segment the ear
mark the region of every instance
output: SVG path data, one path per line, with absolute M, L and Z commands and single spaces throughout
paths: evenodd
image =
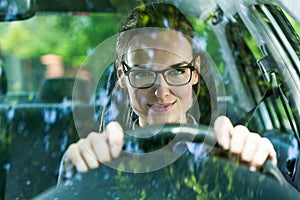
M 127 88 L 126 83 L 126 79 L 125 75 L 123 71 L 119 65 L 118 60 L 117 62 L 116 60 L 115 65 L 117 71 L 118 81 L 121 88 Z
M 195 71 L 193 71 L 191 82 L 193 85 L 197 84 L 199 80 L 200 73 L 200 69 L 201 61 L 200 56 L 197 56 L 196 60 L 195 61 L 195 69 L 196 67 Z
M 195 61 L 195 65 L 196 69 L 198 72 L 199 75 L 200 73 L 201 60 L 200 55 L 198 55 Z

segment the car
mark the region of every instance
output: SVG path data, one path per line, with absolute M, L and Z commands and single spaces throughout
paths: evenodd
M 253 0 L 184 0 L 162 0 L 156 2 L 166 2 L 174 5 L 184 13 L 195 27 L 201 49 L 202 68 L 201 77 L 201 91 L 199 101 L 190 112 L 200 120 L 200 125 L 155 125 L 135 130 L 126 130 L 125 144 L 122 156 L 87 173 L 74 172 L 67 180 L 59 176 L 61 160 L 68 146 L 93 131 L 98 132 L 104 128 L 109 121 L 117 120 L 126 123 L 129 117 L 136 117 L 129 109 L 129 102 L 118 86 L 115 68 L 113 64 L 116 58 L 115 43 L 118 36 L 118 24 L 130 9 L 150 1 L 94 0 L 59 1 L 31 0 L 1 0 L 0 7 L 0 65 L 1 86 L 0 109 L 0 162 L 2 166 L 0 176 L 0 199 L 92 199 L 96 197 L 102 199 L 293 199 L 299 198 L 300 184 L 299 138 L 300 120 L 300 25 L 299 4 L 286 0 L 257 1 Z M 226 115 L 236 124 L 242 124 L 272 141 L 278 156 L 277 167 L 272 166 L 268 160 L 261 170 L 254 172 L 218 146 L 211 130 L 214 118 L 219 115 Z M 187 141 L 191 144 L 204 143 L 212 148 L 210 154 L 200 155 L 184 146 L 182 141 Z M 145 135 L 145 138 L 135 138 L 134 135 Z

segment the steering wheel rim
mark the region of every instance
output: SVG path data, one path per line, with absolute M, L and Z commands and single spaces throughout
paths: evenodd
M 131 136 L 138 136 L 137 143 L 147 143 L 154 138 L 157 140 L 165 141 L 164 140 L 170 141 L 174 144 L 183 141 L 197 143 L 203 143 L 212 147 L 211 151 L 213 154 L 217 152 L 218 154 L 227 155 L 227 159 L 229 162 L 229 152 L 223 149 L 218 145 L 217 140 L 215 136 L 211 127 L 204 125 L 179 124 L 178 124 L 157 124 L 153 125 L 149 125 L 141 128 L 137 128 L 136 130 L 126 132 L 127 138 L 129 139 L 128 135 Z M 262 167 L 261 166 L 260 172 L 274 178 L 276 180 L 281 184 L 288 184 L 278 168 L 272 164 L 268 158 Z
M 128 141 L 135 140 L 135 142 L 140 142 L 144 143 L 155 140 L 158 140 L 163 142 L 168 141 L 177 142 L 182 141 L 202 143 L 212 146 L 217 145 L 217 141 L 214 135 L 211 127 L 204 125 L 179 124 L 178 124 L 157 124 L 153 125 L 149 125 L 142 127 L 138 127 L 137 129 L 128 131 L 125 132 L 125 143 L 127 139 Z
M 186 146 L 175 153 L 171 151 L 173 147 L 173 145 L 184 139 L 191 141 L 195 139 L 200 141 L 204 141 L 208 144 L 214 145 L 216 142 L 212 134 L 206 134 L 208 133 L 212 133 L 209 127 L 204 125 L 196 126 L 198 129 L 192 128 L 196 125 L 184 124 L 157 124 L 141 127 L 139 127 L 134 130 L 125 131 L 124 144 L 121 154 L 121 159 L 117 159 L 110 162 L 104 164 L 112 168 L 120 170 L 120 165 L 122 165 L 121 170 L 122 172 L 137 173 L 142 173 L 154 171 L 161 169 L 176 161 L 180 156 L 186 152 L 188 146 Z M 139 148 L 141 144 L 147 144 L 150 149 L 144 148 Z M 161 145 L 152 145 L 156 141 L 162 141 L 163 146 Z M 132 162 L 138 163 L 139 166 L 135 168 L 132 167 Z M 132 143 L 134 143 L 134 147 L 132 147 Z M 161 131 L 164 134 L 160 134 Z M 155 149 L 151 148 L 155 146 Z M 156 159 L 159 157 L 161 159 Z M 168 141 L 164 140 L 167 139 Z M 161 146 L 158 148 L 156 147 Z
M 88 199 L 90 195 L 93 199 L 97 193 L 97 195 L 102 194 L 105 198 L 107 194 L 113 194 L 118 187 L 115 186 L 115 180 L 118 184 L 118 179 L 116 179 L 111 175 L 105 175 L 108 171 L 116 175 L 120 175 L 120 171 L 112 170 L 108 167 L 102 165 L 99 168 L 80 175 L 79 178 L 73 177 L 73 179 L 68 181 L 68 183 L 59 185 L 59 187 L 53 188 L 39 195 L 36 199 L 53 199 L 57 197 L 68 198 L 72 197 L 77 198 L 80 196 Z M 277 168 L 267 161 L 264 167 L 270 168 L 271 170 L 264 169 L 266 174 L 271 175 L 273 178 L 266 179 L 277 184 L 277 179 L 281 184 L 272 185 L 266 184 L 269 182 L 264 182 L 264 178 L 259 181 L 260 173 L 252 173 L 244 168 L 237 167 L 239 172 L 247 172 L 250 176 L 244 180 L 244 176 L 238 176 L 246 186 L 250 186 L 259 191 L 257 194 L 257 199 L 265 199 L 270 197 L 276 193 L 275 199 L 281 199 L 288 194 L 290 199 L 294 199 L 299 193 L 288 184 L 283 184 L 287 182 L 271 174 L 274 173 L 273 168 L 277 174 Z M 134 174 L 130 173 L 122 173 L 125 177 L 129 176 L 133 178 L 133 182 L 136 180 L 144 181 L 145 176 L 150 175 L 152 180 L 162 181 L 163 184 L 165 180 L 162 176 L 165 169 L 151 173 L 143 174 L 138 173 Z M 155 134 L 156 138 L 165 137 L 169 134 L 174 138 L 174 133 L 170 133 L 171 130 L 177 130 L 178 125 L 164 125 L 166 131 L 170 132 L 164 136 L 162 130 L 159 134 Z M 204 140 L 202 139 L 207 139 L 206 141 L 214 143 L 215 139 L 213 135 L 209 135 L 209 140 L 206 134 L 196 134 L 193 140 L 199 142 Z M 226 194 L 229 194 L 229 200 L 231 195 L 241 197 L 239 191 L 241 190 L 240 185 L 236 186 L 233 192 L 228 193 L 227 185 L 225 185 Z M 228 165 L 224 165 L 224 161 L 231 162 L 228 160 L 221 159 L 213 161 L 209 164 L 225 167 Z M 201 126 L 200 130 L 194 130 L 194 132 L 189 132 L 188 134 L 201 132 L 203 133 L 207 133 L 208 127 Z M 161 125 L 154 125 L 146 127 L 145 131 L 161 129 Z M 185 125 L 181 125 L 186 131 L 197 128 L 195 126 Z M 191 135 L 187 137 L 181 133 L 177 139 L 192 139 Z M 140 137 L 143 139 L 150 139 L 150 135 L 149 132 L 143 135 L 148 137 Z M 112 192 L 107 193 L 105 188 L 110 188 L 112 185 Z M 134 185 L 140 187 L 144 189 L 144 184 L 140 185 Z M 175 167 L 182 161 L 174 163 Z M 87 187 L 86 180 L 91 185 Z M 141 133 L 140 129 L 134 134 Z M 114 181 L 110 184 L 106 183 L 109 181 Z M 265 187 L 269 191 L 264 192 Z M 127 185 L 123 186 L 128 190 Z M 210 168 L 205 168 L 208 170 L 213 170 Z M 120 180 L 129 180 L 125 178 Z M 275 192 L 273 186 L 276 186 Z M 223 176 L 215 176 L 219 178 Z M 289 193 L 286 193 L 288 188 Z M 169 172 L 169 165 L 167 169 Z M 159 176 L 152 176 L 156 174 Z M 242 192 L 241 195 L 246 194 Z M 114 162 L 118 159 L 111 161 Z M 205 175 L 204 177 L 210 178 Z M 133 135 L 133 132 L 129 133 Z M 183 140 L 177 140 L 178 142 Z M 231 163 L 229 166 L 233 166 Z M 238 180 L 237 183 L 241 183 Z M 275 177 L 276 180 L 272 179 Z M 79 188 L 80 192 L 77 191 Z M 201 178 L 201 176 L 197 178 Z M 148 186 L 152 188 L 154 187 Z

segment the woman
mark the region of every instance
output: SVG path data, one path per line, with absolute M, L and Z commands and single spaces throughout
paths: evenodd
M 192 105 L 193 93 L 199 93 L 199 79 L 201 59 L 193 42 L 194 30 L 192 26 L 183 14 L 174 6 L 163 3 L 144 5 L 133 10 L 129 16 L 121 23 L 117 47 L 117 58 L 115 63 L 119 84 L 129 95 L 131 108 L 138 117 L 132 128 L 136 126 L 143 126 L 160 123 L 197 123 L 195 119 L 188 113 Z M 243 162 L 247 163 L 251 170 L 256 170 L 262 166 L 266 159 L 270 159 L 275 166 L 277 162 L 276 153 L 269 140 L 249 131 L 245 126 L 239 125 L 234 127 L 229 119 L 224 116 L 219 116 L 214 123 L 214 133 L 219 143 L 223 148 L 240 157 Z M 113 159 L 118 157 L 122 150 L 124 135 L 122 127 L 119 123 L 114 121 L 109 123 L 101 134 L 93 132 L 86 137 L 69 146 L 64 157 L 64 163 L 71 163 L 81 172 L 85 172 Z

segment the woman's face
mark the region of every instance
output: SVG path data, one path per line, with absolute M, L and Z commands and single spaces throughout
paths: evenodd
M 192 102 L 192 86 L 198 83 L 198 74 L 200 63 L 200 58 L 196 58 L 196 70 L 192 72 L 191 79 L 189 83 L 179 86 L 172 86 L 168 84 L 164 78 L 162 73 L 158 73 L 153 86 L 145 89 L 134 88 L 129 82 L 129 78 L 119 71 L 118 72 L 120 78 L 119 81 L 122 87 L 127 88 L 133 110 L 139 117 L 140 126 L 161 123 L 186 123 L 186 113 Z M 165 30 L 153 33 L 153 32 L 145 34 L 140 34 L 136 35 L 131 39 L 127 53 L 124 57 L 124 61 L 131 69 L 147 69 L 159 71 L 172 68 L 170 66 L 178 65 L 179 67 L 188 65 L 194 59 L 191 45 L 186 38 L 176 31 Z

